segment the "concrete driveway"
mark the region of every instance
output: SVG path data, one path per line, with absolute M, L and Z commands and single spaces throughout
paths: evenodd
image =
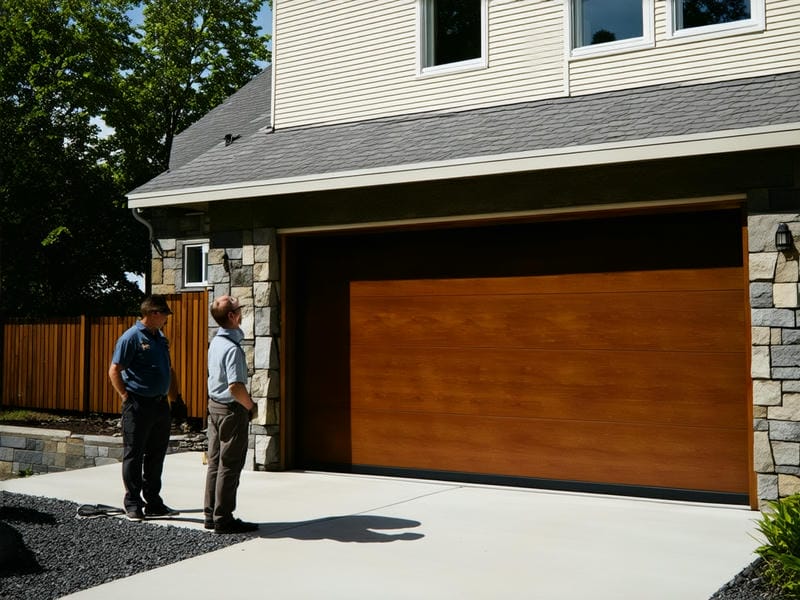
M 757 512 L 738 506 L 699 504 L 382 477 L 310 472 L 245 472 L 241 483 L 237 516 L 260 524 L 258 535 L 241 544 L 74 594 L 71 599 L 187 598 L 217 600 L 222 598 L 337 599 L 486 599 L 507 598 L 583 600 L 705 600 L 755 558 Z M 0 489 L 85 503 L 121 506 L 123 492 L 120 465 L 105 466 L 0 482 Z M 202 500 L 205 472 L 199 452 L 168 455 L 166 459 L 163 496 L 168 504 L 183 513 L 169 521 L 168 525 L 202 529 Z

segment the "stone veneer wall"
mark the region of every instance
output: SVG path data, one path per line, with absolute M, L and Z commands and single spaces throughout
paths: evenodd
M 249 385 L 252 399 L 258 406 L 257 416 L 251 423 L 248 455 L 246 465 L 246 470 L 275 470 L 279 468 L 279 409 L 280 397 L 278 344 L 280 332 L 279 295 L 279 266 L 276 230 L 267 228 L 244 232 L 242 246 L 221 248 L 210 247 L 208 258 L 208 286 L 210 290 L 210 299 L 227 294 L 238 297 L 244 307 L 241 327 L 245 336 L 242 346 L 246 354 L 250 378 Z M 151 265 L 151 293 L 166 294 L 179 292 L 182 280 L 182 244 L 174 238 L 159 239 L 164 256 L 154 256 Z M 216 334 L 217 325 L 209 315 L 208 341 Z
M 123 441 L 121 436 L 112 436 L 73 434 L 69 430 L 48 429 L 14 426 L 0 425 L 0 478 L 28 471 L 35 474 L 65 471 L 122 462 L 123 454 Z M 171 436 L 167 453 L 194 449 L 192 441 L 186 436 Z
M 757 476 L 758 495 L 761 502 L 785 497 L 800 492 L 800 262 L 798 258 L 798 243 L 800 239 L 800 214 L 751 214 L 748 219 L 749 241 L 749 267 L 752 343 L 751 375 L 753 388 L 754 434 L 754 466 Z M 794 252 L 777 252 L 773 237 L 780 222 L 788 223 L 795 240 Z

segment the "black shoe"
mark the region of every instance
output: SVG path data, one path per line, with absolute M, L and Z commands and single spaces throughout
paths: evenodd
M 138 507 L 126 511 L 126 518 L 131 521 L 140 521 L 144 520 L 144 515 L 142 510 L 140 507 Z
M 215 528 L 214 522 L 212 521 L 205 521 L 204 524 L 204 528 L 208 530 L 214 530 Z
M 170 517 L 180 515 L 179 511 L 172 509 L 167 506 L 162 504 L 161 506 L 154 506 L 148 505 L 145 507 L 144 514 L 148 517 Z
M 258 524 L 243 521 L 239 519 L 235 519 L 222 525 L 216 525 L 214 529 L 216 534 L 237 534 L 255 531 L 259 528 Z

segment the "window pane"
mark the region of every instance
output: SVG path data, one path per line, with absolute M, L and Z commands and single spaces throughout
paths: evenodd
M 186 284 L 197 283 L 204 283 L 206 280 L 206 264 L 203 246 L 184 246 L 184 276 Z
M 480 58 L 481 54 L 481 0 L 433 0 L 432 30 L 432 40 L 434 48 L 433 59 L 433 65 L 438 65 Z
M 643 5 L 642 0 L 575 0 L 576 4 L 576 34 L 575 47 L 643 37 Z
M 677 21 L 679 29 L 707 26 L 732 22 L 749 19 L 751 15 L 750 0 L 677 0 Z

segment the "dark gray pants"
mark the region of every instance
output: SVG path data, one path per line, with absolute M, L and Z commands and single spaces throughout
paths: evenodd
M 129 391 L 127 400 L 123 403 L 122 412 L 123 451 L 122 470 L 123 481 L 125 488 L 124 506 L 127 511 L 142 507 L 146 503 L 156 508 L 164 505 L 160 495 L 162 484 L 161 480 L 165 456 L 168 450 L 171 425 L 170 407 L 165 395 L 147 399 Z
M 249 412 L 237 402 L 227 406 L 209 400 L 209 409 L 207 435 L 208 442 L 207 461 L 207 473 L 204 506 L 204 522 L 224 526 L 233 520 L 233 513 L 236 507 L 236 495 L 240 479 L 240 475 L 245 463 L 248 443 L 249 425 Z

